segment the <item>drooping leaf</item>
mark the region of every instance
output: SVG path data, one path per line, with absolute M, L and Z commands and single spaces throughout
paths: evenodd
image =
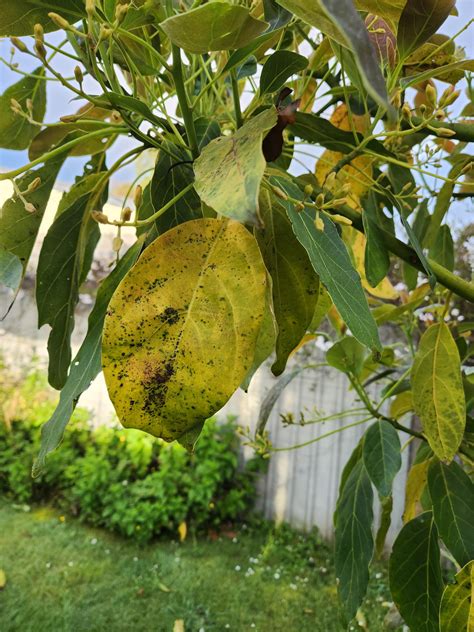
M 368 93 L 379 103 L 389 108 L 385 83 L 378 62 L 375 50 L 370 40 L 365 24 L 355 8 L 352 0 L 319 0 L 309 3 L 302 0 L 278 0 L 281 5 L 304 21 L 336 39 L 342 44 L 351 50 L 354 57 Z
M 343 372 L 356 376 L 361 372 L 366 354 L 366 350 L 364 346 L 353 337 L 347 336 L 336 342 L 326 353 L 326 361 L 332 366 Z
M 282 201 L 291 220 L 295 234 L 307 251 L 312 264 L 321 281 L 326 287 L 336 307 L 355 338 L 370 348 L 381 350 L 381 346 L 375 321 L 369 309 L 367 301 L 361 285 L 360 278 L 354 268 L 345 245 L 341 239 L 334 224 L 325 214 L 321 214 L 324 224 L 324 231 L 318 230 L 314 223 L 314 216 L 307 209 L 297 212 L 291 202 Z M 281 177 L 272 177 L 272 182 L 293 198 L 301 199 L 302 195 L 299 189 L 285 178 Z
M 306 68 L 308 64 L 308 59 L 300 54 L 291 51 L 283 50 L 279 50 L 274 53 L 268 58 L 263 67 L 260 79 L 260 93 L 262 94 L 277 92 L 292 75 Z
M 46 32 L 58 30 L 60 28 L 48 18 L 48 13 L 54 9 L 60 8 L 60 14 L 71 22 L 75 22 L 86 14 L 83 0 L 61 0 L 60 7 L 43 0 L 22 0 L 18 2 L 12 2 L 9 0 L 2 0 L 0 8 L 0 36 L 13 36 L 32 35 L 34 26 L 37 22 L 41 24 Z
M 397 44 L 399 52 L 405 57 L 411 52 L 430 38 L 446 20 L 455 5 L 455 0 L 412 0 L 407 0 L 399 20 L 397 38 Z
M 432 513 L 428 511 L 423 513 L 406 524 L 400 532 L 394 544 L 389 564 L 390 588 L 392 597 L 400 613 L 412 632 L 439 632 L 439 607 L 444 586 L 442 580 L 437 529 L 433 519 Z
M 449 328 L 443 321 L 429 327 L 421 338 L 412 369 L 411 378 L 414 408 L 421 421 L 424 432 L 432 449 L 439 459 L 449 461 L 454 457 L 462 439 L 465 425 L 466 414 L 464 392 L 462 385 L 459 352 Z
M 445 224 L 440 227 L 432 247 L 430 250 L 430 257 L 437 263 L 441 265 L 450 271 L 454 271 L 454 244 L 450 229 L 448 225 Z
M 262 151 L 262 136 L 276 124 L 277 114 L 273 107 L 262 112 L 243 125 L 233 136 L 227 137 L 222 136 L 210 142 L 204 149 L 194 164 L 195 178 L 195 189 L 203 202 L 224 216 L 244 222 L 258 223 L 258 195 L 266 164 Z
M 363 205 L 362 218 L 366 240 L 365 255 L 364 260 L 366 279 L 374 289 L 387 275 L 390 265 L 390 257 L 385 245 L 381 229 L 377 221 L 376 211 L 375 207 L 377 203 L 374 195 L 370 194 Z
M 11 288 L 16 295 L 25 272 L 51 192 L 58 172 L 64 160 L 64 155 L 46 162 L 41 168 L 28 172 L 16 180 L 16 184 L 21 191 L 26 191 L 31 183 L 39 177 L 41 181 L 40 185 L 33 191 L 24 195 L 25 199 L 36 207 L 36 211 L 31 213 L 26 210 L 23 201 L 15 194 L 5 202 L 0 213 L 0 249 L 19 258 L 22 266 L 22 273 L 20 277 L 17 276 L 17 286 Z M 10 275 L 9 282 L 13 280 Z
M 252 363 L 265 308 L 266 271 L 255 239 L 241 223 L 226 220 L 196 219 L 173 228 L 150 244 L 122 282 L 110 302 L 104 328 L 102 362 L 109 394 L 122 424 L 126 427 L 136 427 L 169 441 L 179 439 L 188 443 L 186 436 L 222 407 L 241 383 Z
M 302 112 L 296 113 L 296 120 L 290 129 L 295 135 L 303 140 L 320 145 L 330 150 L 340 152 L 346 154 L 354 150 L 363 139 L 362 134 L 357 134 L 338 128 L 329 121 L 314 114 Z M 366 149 L 380 156 L 393 156 L 379 141 L 374 140 L 367 143 Z
M 312 319 L 318 297 L 319 281 L 304 249 L 296 238 L 285 210 L 268 191 L 262 191 L 259 199 L 261 216 L 264 227 L 255 232 L 265 265 L 272 278 L 273 307 L 278 328 L 278 334 L 276 344 L 276 360 L 272 368 L 273 374 L 278 375 L 284 371 L 288 357 L 304 336 Z
M 474 559 L 474 486 L 471 480 L 459 464 L 453 461 L 449 466 L 436 460 L 431 463 L 428 473 L 428 486 L 433 508 L 434 517 L 440 536 L 461 567 Z
M 470 560 L 455 576 L 455 583 L 447 585 L 442 596 L 440 611 L 440 629 L 444 632 L 471 632 L 474 628 L 474 561 Z
M 400 440 L 397 432 L 393 426 L 387 421 L 382 420 L 374 423 L 368 430 L 365 435 L 363 449 L 364 464 L 371 480 L 381 496 L 387 497 L 391 494 L 393 481 L 401 466 L 401 449 Z
M 338 592 L 342 605 L 346 622 L 347 623 L 354 617 L 366 593 L 369 577 L 368 567 L 373 555 L 374 545 L 372 532 L 373 512 L 373 493 L 371 483 L 362 461 L 358 460 L 349 474 L 338 499 L 335 517 L 335 562 L 336 576 L 338 580 Z
M 74 326 L 74 312 L 78 300 L 79 288 L 90 266 L 94 248 L 100 236 L 98 225 L 87 212 L 88 201 L 92 190 L 102 177 L 101 173 L 93 173 L 85 176 L 88 185 L 82 189 L 83 181 L 74 186 L 80 186 L 82 195 L 78 197 L 72 194 L 70 206 L 59 214 L 48 231 L 43 243 L 38 261 L 36 295 L 39 327 L 45 324 L 52 325 L 48 340 L 48 351 L 49 355 L 48 376 L 49 383 L 55 388 L 61 389 L 66 380 L 71 358 L 70 340 Z
M 150 186 L 150 194 L 154 212 L 158 211 L 193 181 L 192 157 L 185 149 L 179 148 L 168 141 L 164 141 L 157 160 Z M 189 220 L 201 217 L 201 205 L 200 200 L 195 190 L 191 189 L 154 222 L 154 231 L 157 235 L 162 234 L 171 228 Z M 142 230 L 150 230 L 149 224 Z
M 267 22 L 253 18 L 248 9 L 240 5 L 232 5 L 222 2 L 210 2 L 199 7 L 171 17 L 162 22 L 160 26 L 173 43 L 189 53 L 206 53 L 210 51 L 216 51 L 238 49 L 250 43 L 268 27 Z
M 0 98 L 0 147 L 8 149 L 21 150 L 26 149 L 39 129 L 37 125 L 30 123 L 27 119 L 13 111 L 11 105 L 11 99 L 15 99 L 20 105 L 25 113 L 27 113 L 27 99 L 32 101 L 32 109 L 30 115 L 35 121 L 42 122 L 46 108 L 46 82 L 44 78 L 45 72 L 43 66 L 32 71 L 30 75 L 23 77 L 16 83 L 7 88 Z
M 142 247 L 142 240 L 139 240 L 129 249 L 106 278 L 102 281 L 98 289 L 95 303 L 88 320 L 88 330 L 80 348 L 71 365 L 68 376 L 60 394 L 59 402 L 51 418 L 42 426 L 41 435 L 41 447 L 33 467 L 33 476 L 38 476 L 44 467 L 47 455 L 60 444 L 63 434 L 81 394 L 86 391 L 90 384 L 101 371 L 101 340 L 104 321 L 109 301 L 122 279 L 136 261 Z
M 426 487 L 427 482 L 428 470 L 431 460 L 432 453 L 424 458 L 418 457 L 419 450 L 417 456 L 408 474 L 405 495 L 405 507 L 403 517 L 403 522 L 406 523 L 416 517 L 419 512 L 420 501 Z

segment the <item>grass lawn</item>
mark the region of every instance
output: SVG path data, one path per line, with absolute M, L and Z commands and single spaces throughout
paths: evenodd
M 0 631 L 5 632 L 117 632 L 121 631 L 172 632 L 175 620 L 183 618 L 186 632 L 210 631 L 309 632 L 339 632 L 335 584 L 330 551 L 314 535 L 302 536 L 286 528 L 276 529 L 267 525 L 213 540 L 188 538 L 184 543 L 160 541 L 142 547 L 99 530 L 91 529 L 48 508 L 33 509 L 26 513 L 0 502 L 0 565 L 7 577 L 6 587 L 0 592 Z M 373 580 L 368 599 L 362 609 L 369 631 L 381 631 L 387 607 L 381 603 L 388 598 L 386 571 L 382 568 Z

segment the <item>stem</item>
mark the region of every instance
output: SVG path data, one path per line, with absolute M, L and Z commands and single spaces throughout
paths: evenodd
M 44 154 L 38 158 L 23 166 L 11 171 L 3 173 L 0 173 L 0 181 L 4 180 L 11 179 L 27 171 L 37 165 L 45 162 L 50 159 L 55 157 L 69 150 L 79 143 L 94 137 L 106 135 L 108 133 L 113 133 L 128 132 L 128 129 L 120 126 L 116 126 L 94 131 L 72 140 Z
M 243 121 L 240 103 L 240 97 L 238 85 L 238 81 L 236 76 L 235 69 L 231 69 L 231 75 L 232 91 L 234 107 L 236 123 L 237 128 L 241 128 Z
M 443 128 L 451 130 L 456 133 L 454 135 L 449 137 L 449 140 L 457 140 L 467 142 L 474 142 L 474 126 L 470 124 L 457 123 L 439 122 L 434 120 L 429 122 L 432 129 L 421 128 L 417 133 L 422 134 L 425 136 L 433 135 L 446 140 L 447 137 L 435 132 L 437 128 Z M 411 118 L 412 123 L 417 127 L 423 123 L 422 119 L 413 115 Z M 406 122 L 402 122 L 402 128 L 407 130 L 408 123 Z
M 195 160 L 199 155 L 198 143 L 191 109 L 190 109 L 184 84 L 181 57 L 181 52 L 179 47 L 173 44 L 172 49 L 173 67 L 172 72 L 174 80 L 176 92 L 182 115 L 192 155 Z

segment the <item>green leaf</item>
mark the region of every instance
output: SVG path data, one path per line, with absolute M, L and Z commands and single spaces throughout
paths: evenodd
M 361 283 L 360 278 L 353 266 L 347 248 L 340 237 L 334 224 L 325 214 L 321 214 L 324 224 L 324 231 L 317 230 L 314 223 L 314 215 L 306 209 L 300 212 L 295 211 L 293 203 L 287 201 L 282 201 L 291 220 L 295 234 L 307 251 L 312 264 L 321 281 L 326 287 L 335 305 L 354 337 L 369 348 L 382 350 L 375 321 L 369 308 Z M 271 177 L 272 182 L 293 198 L 302 199 L 302 195 L 299 189 L 285 178 L 281 177 Z
M 285 210 L 265 189 L 260 195 L 260 212 L 264 227 L 255 233 L 265 265 L 272 278 L 273 307 L 278 328 L 278 334 L 276 344 L 276 360 L 272 368 L 274 374 L 279 375 L 284 371 L 288 357 L 304 336 L 312 319 L 318 298 L 319 281 L 308 258 L 306 251 L 296 238 Z
M 429 226 L 431 217 L 428 210 L 428 200 L 423 200 L 419 205 L 416 211 L 412 227 L 413 233 L 422 246 Z M 417 285 L 418 275 L 418 270 L 405 262 L 403 262 L 403 277 L 408 289 L 411 290 L 415 289 Z
M 210 142 L 204 149 L 194 164 L 195 178 L 195 189 L 203 202 L 224 216 L 244 222 L 258 224 L 258 195 L 266 164 L 262 151 L 262 139 L 265 133 L 275 125 L 277 118 L 275 107 L 262 112 L 244 124 L 233 136 L 227 137 L 222 136 Z
M 95 304 L 89 316 L 87 333 L 72 363 L 64 386 L 61 391 L 58 405 L 50 419 L 41 428 L 41 445 L 39 453 L 33 467 L 33 476 L 38 476 L 44 468 L 46 456 L 60 444 L 66 427 L 82 393 L 86 391 L 101 369 L 101 343 L 103 326 L 109 302 L 122 279 L 136 261 L 140 253 L 143 243 L 140 239 L 123 256 L 112 271 L 101 283 L 98 289 Z
M 451 271 L 454 271 L 454 244 L 450 229 L 448 225 L 445 224 L 440 227 L 434 242 L 433 246 L 430 250 L 430 256 L 434 261 Z
M 428 471 L 428 486 L 433 508 L 434 517 L 440 536 L 461 567 L 474 559 L 474 486 L 471 480 L 461 467 L 454 461 L 449 465 L 434 460 Z
M 0 249 L 18 257 L 23 269 L 21 277 L 17 279 L 18 283 L 15 288 L 11 287 L 16 294 L 26 270 L 28 263 L 48 201 L 58 172 L 64 161 L 64 155 L 52 160 L 48 161 L 40 168 L 34 171 L 30 171 L 15 181 L 20 191 L 26 191 L 29 185 L 37 178 L 41 178 L 41 184 L 32 192 L 24 195 L 25 199 L 36 207 L 36 211 L 32 213 L 26 211 L 23 201 L 15 194 L 5 202 L 0 213 Z
M 287 11 L 274 0 L 263 0 L 264 15 L 265 19 L 269 24 L 269 29 L 276 30 L 286 25 L 291 20 L 293 16 L 291 12 Z
M 387 275 L 390 265 L 390 257 L 385 245 L 381 229 L 377 221 L 376 208 L 376 197 L 370 193 L 363 206 L 362 218 L 366 240 L 364 260 L 365 270 L 367 280 L 372 287 L 376 287 Z
M 23 266 L 18 256 L 0 247 L 0 284 L 14 291 L 20 286 L 23 275 Z
M 257 37 L 247 45 L 231 53 L 227 62 L 222 72 L 227 72 L 236 66 L 242 64 L 248 57 L 254 53 L 264 44 L 275 38 L 275 31 L 269 30 Z
M 391 524 L 391 515 L 393 507 L 393 497 L 391 496 L 380 497 L 381 508 L 380 523 L 376 534 L 375 543 L 375 550 L 378 558 L 382 558 L 384 552 L 386 537 Z
M 71 205 L 59 214 L 50 228 L 44 240 L 38 261 L 36 295 L 38 309 L 39 327 L 45 324 L 52 325 L 48 340 L 49 365 L 48 370 L 48 380 L 54 388 L 61 389 L 66 380 L 71 358 L 70 338 L 74 327 L 74 311 L 78 300 L 79 288 L 89 268 L 94 248 L 100 236 L 98 224 L 91 218 L 87 210 L 91 190 L 98 182 L 103 174 L 93 173 L 84 177 L 88 184 L 85 190 L 81 181 L 74 186 L 81 186 L 81 196 L 71 195 Z
M 474 71 L 474 60 L 461 60 L 446 64 L 426 70 L 415 75 L 411 75 L 400 79 L 400 84 L 403 89 L 410 87 L 428 80 L 437 77 L 441 80 L 445 80 L 452 79 L 452 71 Z M 460 73 L 460 78 L 462 78 L 463 72 Z M 455 81 L 447 81 L 450 83 L 455 83 Z
M 32 100 L 32 119 L 42 123 L 46 108 L 46 81 L 42 78 L 45 74 L 44 68 L 40 67 L 30 73 L 31 75 L 23 77 L 16 83 L 10 86 L 0 97 L 0 147 L 8 149 L 21 150 L 26 149 L 37 132 L 39 128 L 20 115 L 14 112 L 11 107 L 11 100 L 15 99 L 22 107 L 23 111 L 27 114 L 27 100 Z
M 9 0 L 2 0 L 0 4 L 0 36 L 13 36 L 32 35 L 35 23 L 40 23 L 46 32 L 54 31 L 60 28 L 48 18 L 48 13 L 57 9 L 63 17 L 67 19 L 71 22 L 75 22 L 85 15 L 84 4 L 83 0 L 61 0 L 60 6 L 47 0 L 23 0 L 16 2 Z
M 203 116 L 195 119 L 194 123 L 196 134 L 198 141 L 198 145 L 200 152 L 211 141 L 221 136 L 221 132 L 219 124 L 217 120 L 208 118 Z
M 326 289 L 322 283 L 320 283 L 318 297 L 316 307 L 310 324 L 308 328 L 309 332 L 316 332 L 321 324 L 332 305 L 332 301 Z
M 400 532 L 394 544 L 389 565 L 390 587 L 392 597 L 400 613 L 412 632 L 439 632 L 439 609 L 443 587 L 440 562 L 440 553 L 437 530 L 431 512 L 425 512 L 407 523 Z
M 279 4 L 304 21 L 320 30 L 348 48 L 352 53 L 356 61 L 365 86 L 369 94 L 382 106 L 389 108 L 387 93 L 384 79 L 379 66 L 375 50 L 370 40 L 366 26 L 355 8 L 352 0 L 319 0 L 309 3 L 304 0 L 279 0 Z
M 455 5 L 455 0 L 418 0 L 407 0 L 399 20 L 397 38 L 397 47 L 402 56 L 405 57 L 411 52 L 430 38 L 446 20 Z
M 178 147 L 170 142 L 164 141 L 160 150 L 151 182 L 150 189 L 151 200 L 154 212 L 159 210 L 181 191 L 192 182 L 194 176 L 193 171 L 191 154 L 183 148 Z M 201 202 L 195 190 L 191 189 L 154 222 L 154 232 L 158 235 L 183 222 L 201 217 Z M 143 230 L 150 230 L 150 224 L 143 228 Z
M 110 303 L 105 321 L 102 349 L 103 368 L 109 394 L 121 422 L 125 427 L 134 427 L 169 441 L 185 437 L 221 408 L 243 381 L 254 359 L 255 349 L 265 310 L 266 271 L 255 239 L 241 223 L 226 220 L 198 219 L 181 224 L 159 237 L 146 248 L 139 260 L 123 280 Z
M 362 134 L 355 134 L 338 128 L 329 121 L 311 113 L 296 112 L 296 122 L 288 127 L 298 137 L 303 140 L 323 146 L 328 149 L 346 154 L 354 150 L 363 139 Z M 367 143 L 366 149 L 380 156 L 394 156 L 378 141 L 374 140 Z
M 337 342 L 326 352 L 326 361 L 332 366 L 345 373 L 358 376 L 362 370 L 366 353 L 365 347 L 354 338 L 347 336 Z
M 278 91 L 291 76 L 306 68 L 308 64 L 308 59 L 301 55 L 291 51 L 279 50 L 268 57 L 263 67 L 260 79 L 260 91 L 261 95 Z
M 474 561 L 470 561 L 455 576 L 456 583 L 447 585 L 442 596 L 440 611 L 440 628 L 442 632 L 471 632 L 474 628 Z
M 199 7 L 171 17 L 162 22 L 160 26 L 172 42 L 187 52 L 196 53 L 205 53 L 212 51 L 230 50 L 240 48 L 250 43 L 269 26 L 266 22 L 254 18 L 246 7 L 238 5 L 231 5 L 224 2 L 211 2 Z
M 374 546 L 372 533 L 373 511 L 373 493 L 371 483 L 362 461 L 358 460 L 350 472 L 338 500 L 335 518 L 335 566 L 338 583 L 338 593 L 343 607 L 346 624 L 354 617 L 366 593 L 369 577 L 369 564 L 372 558 Z
M 421 338 L 412 369 L 411 378 L 414 408 L 421 421 L 426 436 L 432 449 L 439 459 L 449 461 L 454 457 L 460 445 L 464 431 L 466 415 L 464 392 L 462 384 L 459 353 L 449 328 L 443 321 L 429 327 Z
M 393 426 L 387 421 L 382 420 L 374 423 L 367 431 L 364 439 L 363 452 L 364 464 L 371 480 L 381 496 L 386 497 L 391 494 L 393 481 L 401 466 L 401 449 L 400 440 L 397 432 Z
M 60 123 L 45 128 L 35 135 L 29 147 L 28 156 L 31 161 L 40 157 L 53 147 L 58 145 L 68 134 L 72 134 L 69 139 L 78 137 L 99 129 L 98 122 L 83 121 L 75 123 Z M 110 123 L 104 123 L 104 127 L 108 129 L 103 138 L 97 137 L 90 138 L 75 145 L 69 153 L 70 156 L 75 156 L 94 155 L 104 150 L 104 143 L 110 136 Z

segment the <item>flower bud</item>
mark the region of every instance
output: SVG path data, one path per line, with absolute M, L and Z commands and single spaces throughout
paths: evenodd
M 287 194 L 280 188 L 275 186 L 273 186 L 272 189 L 274 194 L 278 197 L 284 200 L 287 200 L 288 198 Z
M 128 207 L 126 207 L 122 210 L 121 215 L 121 221 L 126 222 L 130 220 L 131 218 L 132 212 L 130 208 Z
M 76 67 L 75 65 L 74 72 L 75 78 L 79 85 L 82 85 L 84 78 L 83 73 L 80 67 L 77 65 Z
M 114 252 L 119 252 L 122 245 L 123 245 L 123 241 L 121 237 L 117 236 L 113 239 L 112 246 L 112 248 Z
M 59 28 L 67 31 L 71 29 L 71 24 L 64 18 L 56 13 L 52 12 L 51 11 L 48 15 L 48 16 Z
M 65 115 L 61 116 L 59 120 L 62 122 L 67 123 L 73 123 L 79 120 L 80 118 L 80 116 L 76 114 L 71 114 L 73 115 Z
M 23 109 L 21 105 L 16 99 L 12 98 L 10 100 L 10 107 L 13 112 L 18 113 L 22 112 L 24 110 Z
M 33 179 L 33 180 L 28 186 L 28 187 L 25 193 L 26 194 L 30 193 L 36 190 L 41 184 L 41 178 L 39 177 L 37 177 Z
M 40 23 L 36 23 L 34 26 L 34 36 L 36 41 L 39 42 L 43 42 L 44 40 L 44 31 L 43 27 Z
M 21 52 L 28 52 L 28 48 L 27 47 L 23 41 L 16 37 L 11 37 L 10 40 L 13 46 L 14 46 Z
M 425 92 L 428 104 L 434 108 L 436 107 L 437 103 L 437 92 L 436 88 L 432 84 L 428 84 L 426 87 Z
M 337 207 L 342 206 L 348 203 L 348 199 L 345 197 L 341 198 L 339 198 L 331 200 L 331 207 Z
M 411 109 L 409 104 L 405 102 L 402 107 L 402 115 L 404 119 L 410 120 L 411 118 Z
M 31 98 L 27 98 L 26 101 L 26 107 L 29 113 L 31 114 L 33 110 L 33 102 Z
M 103 24 L 102 24 L 100 28 L 99 35 L 99 42 L 109 39 L 112 35 L 113 34 L 113 30 L 109 27 Z
M 37 55 L 40 59 L 45 59 L 46 57 L 46 50 L 43 43 L 41 41 L 37 40 L 34 45 L 34 49 Z
M 117 22 L 119 26 L 123 21 L 124 20 L 129 9 L 130 4 L 117 4 L 115 11 L 115 18 Z
M 446 107 L 453 104 L 457 100 L 460 95 L 460 90 L 454 90 L 454 86 L 451 86 L 445 90 L 442 95 L 439 102 L 440 107 Z
M 336 173 L 333 171 L 331 171 L 326 178 L 324 184 L 326 188 L 331 189 L 334 185 L 336 181 Z
M 333 214 L 331 217 L 335 222 L 340 224 L 347 225 L 352 225 L 352 220 L 342 215 L 338 214 Z
M 143 198 L 143 190 L 141 186 L 142 185 L 137 185 L 135 189 L 134 198 L 134 204 L 137 209 L 141 206 Z
M 33 204 L 29 202 L 25 202 L 24 205 L 25 211 L 27 211 L 29 213 L 34 213 L 38 210 L 37 209 L 34 204 Z
M 316 198 L 315 203 L 317 207 L 322 207 L 324 203 L 325 199 L 325 197 L 323 193 L 319 193 Z
M 108 224 L 109 222 L 107 215 L 99 211 L 91 211 L 91 215 L 93 219 L 99 223 L 104 224 Z
M 320 216 L 318 212 L 314 221 L 314 223 L 315 227 L 318 231 L 323 232 L 325 227 L 324 222 Z
M 438 135 L 445 137 L 449 137 L 448 138 L 456 135 L 456 131 L 447 128 L 443 128 L 439 127 L 441 128 L 434 128 L 434 132 L 435 130 Z
M 311 184 L 307 184 L 304 188 L 304 192 L 305 196 L 311 196 L 313 192 L 313 187 Z
M 86 0 L 85 4 L 86 12 L 89 15 L 91 15 L 95 13 L 95 0 Z

